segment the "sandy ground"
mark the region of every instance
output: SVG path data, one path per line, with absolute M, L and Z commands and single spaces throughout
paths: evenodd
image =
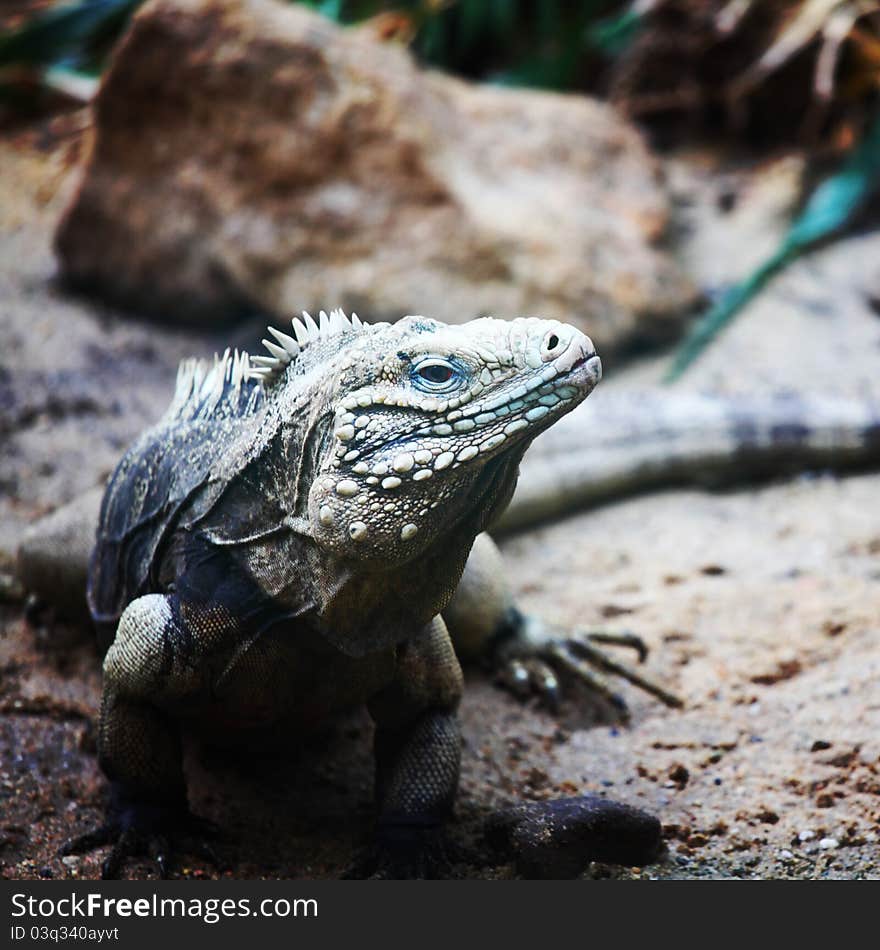
M 480 850 L 479 830 L 486 815 L 503 802 L 593 791 L 658 813 L 669 849 L 661 862 L 639 869 L 589 865 L 585 876 L 880 878 L 880 475 L 814 476 L 720 494 L 670 492 L 621 502 L 503 541 L 512 582 L 523 607 L 566 626 L 633 629 L 653 647 L 646 670 L 685 698 L 685 710 L 672 712 L 624 684 L 633 717 L 630 726 L 595 725 L 587 704 L 572 694 L 559 719 L 499 692 L 481 671 L 469 670 L 462 716 L 466 740 L 462 786 L 452 838 L 472 852 L 453 869 L 456 876 L 507 877 L 514 871 Z M 255 337 L 256 324 L 201 336 L 141 323 L 65 295 L 54 285 L 50 235 L 70 188 L 81 141 L 67 125 L 0 145 L 0 574 L 8 577 L 16 542 L 25 524 L 95 483 L 110 470 L 126 442 L 163 410 L 177 358 Z M 98 876 L 101 855 L 60 859 L 58 845 L 100 820 L 105 785 L 95 762 L 93 721 L 101 692 L 97 656 L 85 632 L 54 622 L 28 624 L 20 604 L 7 596 L 0 613 L 0 875 L 11 878 Z M 191 749 L 188 759 L 193 808 L 227 829 L 222 872 L 185 855 L 179 874 L 197 877 L 337 877 L 369 837 L 371 814 L 369 724 L 358 714 L 306 746 L 284 736 L 244 759 L 214 750 Z M 718 343 L 683 385 L 735 390 L 806 386 L 877 395 L 880 321 L 866 299 L 880 249 L 880 237 L 853 237 L 792 268 Z M 710 193 L 683 217 L 682 247 L 693 269 L 723 281 L 715 253 L 719 224 Z M 602 387 L 640 385 L 659 377 L 662 358 L 611 368 Z M 747 249 L 758 232 L 766 242 L 769 217 L 744 213 L 732 231 Z M 133 862 L 132 876 L 154 873 L 147 862 Z

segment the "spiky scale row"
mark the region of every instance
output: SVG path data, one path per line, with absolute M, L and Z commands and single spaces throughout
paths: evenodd
M 253 366 L 247 353 L 227 348 L 222 355 L 217 354 L 210 360 L 194 358 L 183 360 L 179 366 L 174 395 L 165 415 L 167 419 L 186 417 L 206 418 L 215 413 L 222 404 L 237 402 L 242 393 L 242 386 L 250 381 L 262 378 L 262 369 Z M 253 398 L 251 402 L 256 405 L 257 399 Z M 250 393 L 251 397 L 256 397 L 256 393 Z
M 321 310 L 318 323 L 304 310 L 302 319 L 292 319 L 294 337 L 271 326 L 267 328 L 274 340 L 264 339 L 263 343 L 269 355 L 255 355 L 228 349 L 209 360 L 192 358 L 182 361 L 179 367 L 174 396 L 165 418 L 206 418 L 242 397 L 243 385 L 251 381 L 260 384 L 244 393 L 248 398 L 247 406 L 240 407 L 246 415 L 259 404 L 262 387 L 276 378 L 298 357 L 305 347 L 345 332 L 360 332 L 367 326 L 353 313 L 350 318 L 339 308 L 328 314 Z
M 344 332 L 363 330 L 364 324 L 353 312 L 350 319 L 340 307 L 331 311 L 329 316 L 325 310 L 320 311 L 317 324 L 308 312 L 304 311 L 302 320 L 295 318 L 291 321 L 294 337 L 270 326 L 267 331 L 274 337 L 275 342 L 264 338 L 262 342 L 269 355 L 254 356 L 251 361 L 262 376 L 263 381 L 268 381 L 279 374 L 298 357 L 303 348 L 312 343 L 327 339 Z

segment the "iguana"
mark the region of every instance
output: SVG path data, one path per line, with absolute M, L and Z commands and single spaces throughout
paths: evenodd
M 70 614 L 84 607 L 89 552 L 101 522 L 88 588 L 108 670 L 101 722 L 101 761 L 114 783 L 108 824 L 79 845 L 117 840 L 104 871 L 114 875 L 135 845 L 160 841 L 187 817 L 175 720 L 192 719 L 201 703 L 209 727 L 256 724 L 278 712 L 315 720 L 333 707 L 366 698 L 377 719 L 378 793 L 383 806 L 379 840 L 415 855 L 449 808 L 457 774 L 457 730 L 453 713 L 461 683 L 446 628 L 460 657 L 493 651 L 515 692 L 535 690 L 552 705 L 558 695 L 557 670 L 573 673 L 620 707 L 620 702 L 587 663 L 621 674 L 673 706 L 676 698 L 599 651 L 589 637 L 571 638 L 516 609 L 499 555 L 483 528 L 510 529 L 640 489 L 684 482 L 717 482 L 807 468 L 855 468 L 880 462 L 880 416 L 869 400 L 789 393 L 767 398 L 699 395 L 683 391 L 604 393 L 584 404 L 601 373 L 588 339 L 554 322 L 481 320 L 455 329 L 421 317 L 369 328 L 338 313 L 293 322 L 293 337 L 273 330 L 266 357 L 231 356 L 182 364 L 174 400 L 162 420 L 128 451 L 105 494 L 94 491 L 34 525 L 19 548 L 19 573 L 25 587 Z M 538 821 L 570 826 L 578 808 L 585 820 L 576 836 L 590 835 L 594 818 L 626 824 L 612 803 L 583 807 L 570 801 Z M 519 489 L 505 513 L 519 461 L 534 437 L 553 425 L 524 460 Z M 610 639 L 644 651 L 639 639 L 620 634 Z
M 601 377 L 601 363 L 588 336 L 557 321 L 479 319 L 457 327 L 414 315 L 396 323 L 367 325 L 338 311 L 292 321 L 292 335 L 272 329 L 263 357 L 228 352 L 213 361 L 184 361 L 169 410 L 124 454 L 103 495 L 87 582 L 88 605 L 105 659 L 98 742 L 100 764 L 112 784 L 107 824 L 72 844 L 71 851 L 113 843 L 103 874 L 116 877 L 128 857 L 143 848 L 159 854 L 163 870 L 169 839 L 191 825 L 181 756 L 181 724 L 204 729 L 263 728 L 280 719 L 308 729 L 347 706 L 366 704 L 375 722 L 376 789 L 379 818 L 373 870 L 387 874 L 421 873 L 438 829 L 451 810 L 458 782 L 460 742 L 456 713 L 463 682 L 450 631 L 464 653 L 492 641 L 513 664 L 514 676 L 555 694 L 555 674 L 545 660 L 562 663 L 592 680 L 583 660 L 605 660 L 588 639 L 567 642 L 517 610 L 503 581 L 496 548 L 483 532 L 509 503 L 521 458 L 533 439 L 587 397 Z M 60 531 L 32 534 L 20 548 L 20 571 L 26 585 L 38 591 L 54 585 L 58 538 L 72 532 L 62 524 Z

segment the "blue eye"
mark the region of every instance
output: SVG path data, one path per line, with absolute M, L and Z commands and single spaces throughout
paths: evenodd
M 413 369 L 413 381 L 420 388 L 431 391 L 435 391 L 449 389 L 457 383 L 460 375 L 458 370 L 453 364 L 438 358 L 426 360 Z
M 428 363 L 418 369 L 418 375 L 423 379 L 430 383 L 437 384 L 442 384 L 447 382 L 454 376 L 454 371 L 452 367 L 448 365 L 439 363 Z

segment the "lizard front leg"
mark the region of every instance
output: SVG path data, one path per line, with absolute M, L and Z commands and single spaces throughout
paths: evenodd
M 610 633 L 602 631 L 566 632 L 536 617 L 525 614 L 518 609 L 505 579 L 504 565 L 499 551 L 487 534 L 477 536 L 455 596 L 443 613 L 458 652 L 464 658 L 489 657 L 499 669 L 502 684 L 522 698 L 536 692 L 552 710 L 558 706 L 560 688 L 558 675 L 577 681 L 611 707 L 617 717 L 625 719 L 628 714 L 625 702 L 611 687 L 602 674 L 609 673 L 627 680 L 672 707 L 681 706 L 680 700 L 663 687 L 607 654 L 596 644 L 611 644 L 633 648 L 643 661 L 648 651 L 641 639 L 630 633 Z
M 459 778 L 461 739 L 456 713 L 462 690 L 462 674 L 443 620 L 438 616 L 421 634 L 398 649 L 396 674 L 392 682 L 368 704 L 375 722 L 376 794 L 379 813 L 375 846 L 364 871 L 379 877 L 432 877 L 438 869 L 441 827 L 452 811 Z
M 166 875 L 171 839 L 190 838 L 192 831 L 206 832 L 207 823 L 194 818 L 188 810 L 179 727 L 166 710 L 209 691 L 206 657 L 237 632 L 227 610 L 185 605 L 174 595 L 149 594 L 133 601 L 124 612 L 103 664 L 104 682 L 98 734 L 99 763 L 111 783 L 111 800 L 105 825 L 64 846 L 66 853 L 82 852 L 109 843 L 114 844 L 101 872 L 104 877 L 118 877 L 127 857 L 146 851 L 156 859 L 162 876 Z M 212 859 L 211 851 L 198 839 L 193 839 L 200 854 Z

